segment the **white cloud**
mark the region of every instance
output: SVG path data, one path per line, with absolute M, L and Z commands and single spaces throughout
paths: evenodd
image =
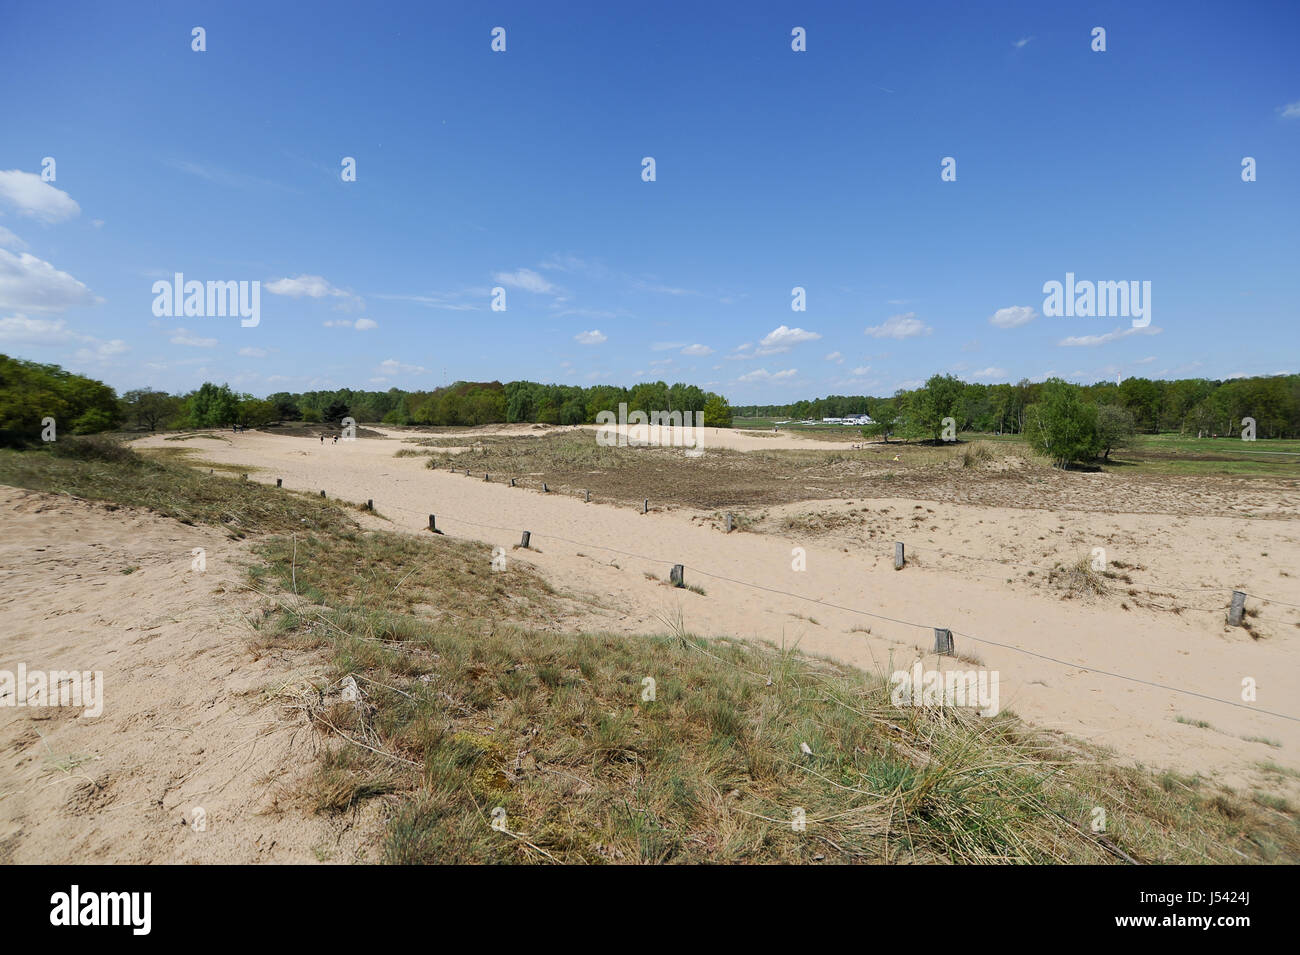
M 56 269 L 49 263 L 25 252 L 15 255 L 0 248 L 0 309 L 27 309 L 35 311 L 61 310 L 74 305 L 91 303 L 95 300 L 85 285 L 67 273 Z
M 805 342 L 819 340 L 822 336 L 818 333 L 807 331 L 801 328 L 790 328 L 784 325 L 780 325 L 760 340 L 758 354 L 775 354 L 788 351 L 794 346 Z
M 201 347 L 208 348 L 213 347 L 219 342 L 214 338 L 207 338 L 195 335 L 185 328 L 178 328 L 175 333 L 169 340 L 173 344 L 191 347 Z
M 534 293 L 542 294 L 556 291 L 556 287 L 541 275 L 530 269 L 522 268 L 512 272 L 496 272 L 493 279 L 502 285 L 517 288 Z
M 585 345 L 595 345 L 603 343 L 607 340 L 607 336 L 598 330 L 594 329 L 593 330 L 581 332 L 574 336 L 574 340 L 580 344 Z
M 394 359 L 388 359 L 380 363 L 380 371 L 385 375 L 392 375 L 400 373 L 411 374 L 421 374 L 426 373 L 426 369 L 421 366 L 408 364 L 400 362 Z
M 771 381 L 786 379 L 793 377 L 797 373 L 797 369 L 788 369 L 773 373 L 769 372 L 764 368 L 758 368 L 741 376 L 736 380 L 739 382 L 748 382 Z
M 698 356 L 702 357 L 712 354 L 714 350 L 710 347 L 702 344 L 691 344 L 681 349 L 681 354 L 691 356 Z
M 78 333 L 69 328 L 63 319 L 51 319 L 31 318 L 22 314 L 17 314 L 0 319 L 0 345 L 54 346 L 76 344 L 83 345 L 73 356 L 80 361 L 100 361 L 130 350 L 122 339 L 103 341 L 94 336 Z
M 272 294 L 296 298 L 306 297 L 315 299 L 328 298 L 339 298 L 356 305 L 361 304 L 361 299 L 353 293 L 335 286 L 321 276 L 304 274 L 291 278 L 287 277 L 271 281 L 263 287 Z
M 7 248 L 20 251 L 24 250 L 28 247 L 25 242 L 10 230 L 0 224 L 0 248 Z
M 1300 101 L 1296 101 L 1279 108 L 1283 118 L 1290 119 L 1300 118 Z
M 978 379 L 1001 380 L 1007 379 L 1008 375 L 1004 369 L 990 366 L 990 367 L 980 370 L 971 373 L 972 379 Z
M 828 361 L 834 361 L 838 363 L 842 363 L 843 359 L 841 352 L 837 351 L 834 351 L 824 356 L 824 359 Z
M 1032 41 L 1035 37 L 1031 36 L 1029 37 L 1025 37 L 1013 42 L 1013 46 L 1018 49 L 1022 48 Z
M 378 323 L 368 318 L 361 318 L 356 321 L 353 327 L 359 331 L 371 330 L 378 327 Z
M 861 377 L 865 376 L 870 372 L 871 368 L 870 366 L 860 366 L 852 369 L 851 375 L 855 377 Z
M 78 204 L 66 193 L 43 181 L 39 175 L 18 170 L 0 171 L 0 198 L 16 208 L 20 216 L 32 217 L 47 223 L 56 223 L 78 216 L 81 210 Z
M 881 325 L 866 328 L 865 334 L 878 338 L 884 338 L 903 339 L 931 334 L 932 329 L 916 318 L 915 312 L 891 316 Z
M 1024 306 L 1014 306 L 997 310 L 989 319 L 989 323 L 999 328 L 1008 329 L 1024 325 L 1034 320 L 1038 314 L 1032 307 Z
M 119 339 L 114 340 L 97 342 L 91 347 L 84 347 L 77 350 L 74 354 L 75 359 L 83 362 L 102 361 L 130 350 L 125 342 Z
M 1160 333 L 1162 329 L 1154 326 L 1136 327 L 1129 326 L 1099 335 L 1077 336 L 1068 337 L 1058 342 L 1059 346 L 1067 347 L 1080 346 L 1094 346 L 1106 344 L 1137 334 L 1151 335 Z

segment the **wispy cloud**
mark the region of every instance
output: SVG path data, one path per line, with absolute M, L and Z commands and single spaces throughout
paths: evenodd
M 218 339 L 199 336 L 184 328 L 177 328 L 170 339 L 170 343 L 183 346 L 210 348 L 218 344 Z
M 264 287 L 271 294 L 293 298 L 336 299 L 346 308 L 364 308 L 364 299 L 349 290 L 337 287 L 321 276 L 317 275 L 303 274 L 292 278 L 288 277 L 277 279 L 267 283 Z
M 580 344 L 585 345 L 596 345 L 601 344 L 607 341 L 607 336 L 597 329 L 581 332 L 574 336 L 574 340 Z
M 759 368 L 740 376 L 735 380 L 746 383 L 782 380 L 794 377 L 798 370 L 793 368 L 775 372 L 770 372 L 764 368 Z
M 528 268 L 520 268 L 513 272 L 500 272 L 494 273 L 494 280 L 503 286 L 511 287 L 537 294 L 544 294 L 557 292 L 557 288 L 540 274 Z
M 866 328 L 864 333 L 869 336 L 877 338 L 904 339 L 931 334 L 932 329 L 916 317 L 915 313 L 910 312 L 892 316 L 880 325 Z
M 1008 329 L 1022 326 L 1034 320 L 1039 315 L 1034 308 L 1026 306 L 1015 306 L 998 309 L 989 319 L 989 323 L 999 328 Z
M 1073 336 L 1061 340 L 1058 345 L 1063 347 L 1094 346 L 1102 345 L 1123 339 L 1136 334 L 1152 335 L 1161 333 L 1162 329 L 1155 326 L 1136 327 L 1128 326 L 1101 335 Z

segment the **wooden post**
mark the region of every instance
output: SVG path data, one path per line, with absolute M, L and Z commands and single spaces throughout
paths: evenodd
M 516 479 L 511 477 L 510 482 L 510 487 L 515 487 L 516 485 Z
M 322 489 L 320 492 L 321 499 L 326 497 L 326 492 Z
M 589 489 L 588 488 L 585 492 L 585 503 L 590 503 L 591 498 Z
M 905 551 L 903 542 L 895 542 L 894 549 L 894 565 L 896 570 L 902 570 L 905 564 Z
M 648 499 L 644 499 L 643 504 L 643 514 L 648 514 Z
M 730 513 L 725 514 L 725 533 L 732 533 L 734 526 L 734 516 Z
M 490 475 L 487 473 L 485 473 L 485 477 L 484 478 L 485 482 L 490 482 Z
M 1230 626 L 1241 626 L 1243 621 L 1246 593 L 1239 591 L 1233 591 L 1231 604 L 1228 615 L 1228 622 Z
M 277 478 L 276 484 L 277 488 L 283 487 L 282 486 L 282 480 L 281 478 Z
M 954 651 L 954 642 L 950 629 L 934 628 L 935 640 L 935 652 L 942 655 L 953 655 Z
M 520 547 L 528 550 L 530 544 L 530 532 L 526 530 L 522 532 Z
M 442 532 L 436 528 L 436 518 L 434 514 L 429 514 L 428 519 L 428 528 L 430 532 L 437 534 L 442 534 Z
M 542 488 L 544 493 L 548 493 L 549 492 L 549 488 L 546 482 L 543 482 Z
M 675 587 L 681 588 L 685 587 L 684 580 L 684 566 L 680 564 L 675 564 L 670 571 L 670 582 Z
M 366 507 L 368 511 L 374 511 L 373 504 L 373 500 L 368 498 Z

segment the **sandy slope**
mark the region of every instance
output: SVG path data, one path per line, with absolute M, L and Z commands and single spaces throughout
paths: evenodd
M 307 655 L 254 657 L 244 642 L 251 632 L 242 619 L 259 598 L 224 584 L 242 579 L 252 556 L 219 531 L 100 505 L 0 486 L 0 670 L 98 670 L 104 673 L 104 708 L 97 718 L 66 707 L 0 707 L 0 863 L 295 862 L 351 858 L 360 840 L 357 832 L 311 815 L 283 795 L 316 758 L 311 732 L 267 694 L 317 671 L 320 661 Z M 206 831 L 187 826 L 196 806 L 206 810 Z M 205 550 L 206 572 L 193 571 L 191 551 Z
M 1279 782 L 1262 783 L 1255 767 L 1266 760 L 1300 770 L 1300 726 L 1297 722 L 1090 671 L 1105 670 L 1223 700 L 1240 700 L 1242 678 L 1259 681 L 1257 708 L 1300 716 L 1300 628 L 1274 621 L 1268 639 L 1255 641 L 1241 629 L 1227 629 L 1219 611 L 1172 613 L 1071 600 L 1007 584 L 1000 571 L 977 571 L 936 561 L 894 572 L 888 545 L 722 533 L 710 522 L 685 510 L 641 515 L 636 510 L 525 490 L 426 468 L 423 457 L 394 458 L 400 439 L 373 439 L 322 446 L 315 440 L 246 433 L 225 442 L 191 442 L 205 458 L 265 469 L 251 478 L 353 501 L 374 498 L 376 509 L 398 529 L 420 534 L 431 511 L 449 535 L 510 547 L 527 528 L 537 552 L 511 551 L 511 559 L 531 560 L 561 586 L 594 594 L 622 611 L 587 620 L 587 626 L 626 632 L 660 632 L 679 613 L 693 632 L 798 643 L 806 650 L 885 671 L 905 668 L 933 642 L 932 630 L 833 609 L 829 603 L 981 637 L 984 643 L 957 636 L 958 651 L 1001 673 L 1001 704 L 1042 726 L 1060 729 L 1114 749 L 1131 760 L 1276 790 Z M 1220 544 L 1247 536 L 1279 566 L 1300 567 L 1294 521 L 1206 519 L 1168 522 L 1160 544 L 1162 569 L 1180 580 L 1203 581 L 1222 555 Z M 1004 534 L 1014 525 L 1025 548 L 1069 516 L 1029 510 L 990 516 L 987 509 L 955 506 L 945 509 L 942 532 L 926 530 L 926 538 L 957 542 L 951 550 L 967 552 L 985 538 L 982 522 L 995 519 Z M 1117 541 L 1149 539 L 1152 530 L 1131 514 L 1104 514 L 1087 518 Z M 708 595 L 669 589 L 645 576 L 665 578 L 672 563 L 685 563 L 687 583 L 704 586 Z M 870 501 L 866 505 L 908 510 L 934 502 Z M 729 581 L 725 577 L 826 602 L 822 605 Z M 807 570 L 792 571 L 792 549 L 805 547 Z M 1271 596 L 1287 600 L 1286 579 L 1273 576 Z M 1211 723 L 1210 730 L 1176 722 L 1179 715 Z M 1241 737 L 1262 737 L 1282 744 L 1280 748 Z M 143 446 L 177 447 L 157 437 Z M 946 659 L 944 667 L 966 668 L 972 664 Z

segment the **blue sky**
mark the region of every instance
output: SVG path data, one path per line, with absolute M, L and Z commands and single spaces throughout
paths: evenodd
M 746 404 L 838 393 L 888 394 L 940 370 L 988 383 L 1058 375 L 1078 380 L 1297 372 L 1300 260 L 1300 5 L 1293 3 L 970 4 L 962 3 L 496 4 L 268 4 L 5 4 L 0 56 L 0 351 L 95 375 L 115 386 L 187 390 L 211 379 L 257 394 L 325 388 L 431 388 L 455 379 L 528 379 L 582 384 L 688 380 Z M 253 328 L 231 317 L 155 318 L 152 283 L 180 271 L 191 281 L 261 281 L 261 322 Z M 1151 281 L 1151 326 L 1135 330 L 1127 317 L 1044 317 L 1042 285 L 1070 272 L 1083 281 Z M 341 181 L 342 157 L 356 158 L 356 182 Z M 940 181 L 942 158 L 955 158 L 957 181 Z M 793 27 L 806 28 L 807 52 L 791 50 Z M 806 288 L 807 311 L 791 311 L 793 287 Z M 506 52 L 490 50 L 494 26 L 506 28 Z M 1241 181 L 1245 156 L 1257 160 L 1257 182 Z M 493 287 L 506 289 L 506 311 L 490 310 Z M 1095 26 L 1106 28 L 1106 53 L 1091 50 Z M 194 26 L 206 29 L 206 52 L 191 50 Z M 641 180 L 644 156 L 655 157 L 656 181 Z M 44 157 L 55 159 L 55 181 L 41 180 Z

